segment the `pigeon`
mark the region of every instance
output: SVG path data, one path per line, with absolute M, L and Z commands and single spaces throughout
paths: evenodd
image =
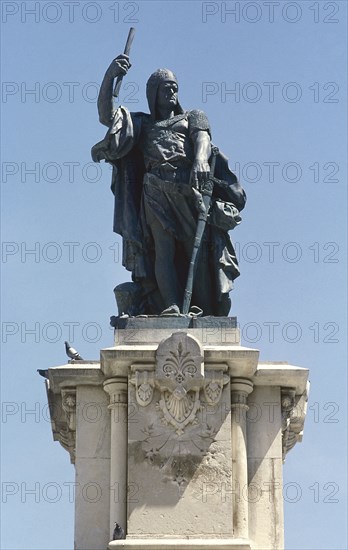
M 37 369 L 37 372 L 42 376 L 48 379 L 48 370 Z
M 127 538 L 125 536 L 125 534 L 124 530 L 116 521 L 115 523 L 115 528 L 113 532 L 113 540 L 119 540 Z
M 77 351 L 77 350 L 70 346 L 69 342 L 65 341 L 65 345 L 66 353 L 69 358 L 73 360 L 83 360 L 83 359 L 79 354 Z

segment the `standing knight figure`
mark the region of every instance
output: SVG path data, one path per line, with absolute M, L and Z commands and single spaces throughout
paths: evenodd
M 127 55 L 121 54 L 111 63 L 104 76 L 98 100 L 99 121 L 109 128 L 105 138 L 92 148 L 92 159 L 97 162 L 103 159 L 113 165 L 112 190 L 115 196 L 114 231 L 123 237 L 123 264 L 132 274 L 132 283 L 125 283 L 115 288 L 120 314 L 130 315 L 149 314 L 179 315 L 182 309 L 186 281 L 196 233 L 199 205 L 200 189 L 210 177 L 211 137 L 210 125 L 205 114 L 198 110 L 184 111 L 178 100 L 178 82 L 172 71 L 160 68 L 149 77 L 146 90 L 150 114 L 139 112 L 131 113 L 124 107 L 114 108 L 113 85 L 115 77 L 126 74 L 131 65 Z M 234 280 L 239 274 L 238 264 L 228 231 L 240 223 L 239 211 L 243 209 L 247 198 L 236 177 L 229 169 L 227 160 L 220 152 L 217 157 L 212 198 L 207 223 L 199 250 L 192 288 L 191 313 L 203 311 L 203 315 L 227 316 L 231 305 L 229 294 Z

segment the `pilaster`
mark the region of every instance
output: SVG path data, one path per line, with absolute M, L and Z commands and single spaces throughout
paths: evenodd
M 231 378 L 231 405 L 232 415 L 231 430 L 232 450 L 233 472 L 233 485 L 234 489 L 233 496 L 233 533 L 236 538 L 248 539 L 249 535 L 248 516 L 248 501 L 243 497 L 248 486 L 247 442 L 246 432 L 247 428 L 246 415 L 249 408 L 247 403 L 249 394 L 253 391 L 253 384 L 250 380 L 242 378 Z
M 103 384 L 104 389 L 110 397 L 110 403 L 108 407 L 110 411 L 111 429 L 110 456 L 110 510 L 109 514 L 110 520 L 110 539 L 114 529 L 115 521 L 126 530 L 127 522 L 127 400 L 127 379 L 123 377 L 107 379 Z

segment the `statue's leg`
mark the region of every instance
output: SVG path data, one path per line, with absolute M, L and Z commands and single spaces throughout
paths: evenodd
M 155 274 L 158 287 L 166 308 L 174 304 L 179 305 L 181 301 L 178 280 L 176 272 L 174 260 L 175 256 L 175 240 L 169 233 L 165 231 L 157 219 L 153 219 L 150 226 L 155 246 Z
M 223 294 L 221 298 L 220 302 L 217 303 L 217 310 L 216 315 L 219 316 L 228 316 L 231 308 L 231 300 L 228 294 Z

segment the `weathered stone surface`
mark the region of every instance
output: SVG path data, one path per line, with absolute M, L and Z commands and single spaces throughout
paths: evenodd
M 255 388 L 249 399 L 249 410 L 247 414 L 248 462 L 248 488 L 241 488 L 241 498 L 248 498 L 249 508 L 249 536 L 253 543 L 253 548 L 261 550 L 266 548 L 276 550 L 284 547 L 283 501 L 282 488 L 283 483 L 282 472 L 282 430 L 281 397 L 280 387 L 270 387 L 262 386 Z
M 106 547 L 110 540 L 109 517 L 110 489 L 110 460 L 105 458 L 77 458 L 75 465 L 76 469 L 75 510 L 75 548 L 81 550 L 101 550 Z
M 108 550 L 115 550 L 116 548 L 120 548 L 134 550 L 195 550 L 215 550 L 216 547 L 220 550 L 251 550 L 250 542 L 240 539 L 210 539 L 206 536 L 205 538 L 189 539 L 152 539 L 124 540 L 112 541 L 109 543 Z
M 101 363 L 85 362 L 80 365 L 69 364 L 48 369 L 48 396 L 54 437 L 68 450 L 76 468 L 76 549 L 85 550 L 124 548 L 163 549 L 190 548 L 197 550 L 218 548 L 240 550 L 282 550 L 283 543 L 282 463 L 285 455 L 302 436 L 308 391 L 308 370 L 284 363 L 258 363 L 258 351 L 237 345 L 213 344 L 197 339 L 196 329 L 166 331 L 166 341 L 160 345 L 162 332 L 151 328 L 148 334 L 144 329 L 141 344 L 125 343 L 101 351 Z M 127 533 L 127 540 L 110 542 L 114 522 L 119 520 Z
M 110 487 L 110 422 L 107 396 L 102 387 L 88 386 L 77 386 L 76 397 L 76 478 L 75 509 L 75 548 L 93 550 L 99 550 L 110 541 L 109 519 Z
M 112 550 L 117 548 L 133 550 L 177 550 L 178 548 L 192 550 L 213 550 L 217 549 L 222 550 L 251 550 L 251 547 L 248 541 L 237 539 L 211 539 L 207 538 L 187 539 L 162 539 L 129 540 L 113 541 L 109 542 L 108 550 Z
M 162 424 L 164 417 L 159 419 L 156 405 L 160 399 L 159 391 L 155 389 L 154 404 L 147 406 L 146 417 L 136 403 L 133 387 L 128 398 L 132 413 L 129 424 L 128 469 L 128 484 L 134 489 L 134 496 L 128 499 L 128 534 L 136 537 L 151 536 L 194 536 L 198 533 L 217 537 L 230 536 L 232 532 L 231 487 L 231 470 L 232 466 L 230 440 L 230 420 L 228 406 L 228 387 L 224 390 L 220 406 L 210 407 L 203 400 L 201 413 L 197 416 L 197 424 L 186 427 L 183 434 L 178 434 L 172 426 Z M 223 513 L 221 513 L 222 488 L 226 494 Z
M 77 392 L 76 421 L 79 428 L 77 436 L 77 447 L 76 452 L 78 458 L 110 458 L 110 414 L 108 408 L 109 403 L 107 394 L 104 392 L 102 387 L 79 386 Z
M 142 365 L 133 368 L 134 374 L 129 385 L 128 455 L 128 484 L 135 493 L 128 497 L 128 537 L 170 536 L 175 537 L 205 535 L 219 538 L 232 536 L 232 512 L 231 497 L 232 483 L 231 424 L 229 390 L 229 379 L 224 377 L 224 369 L 220 367 L 219 372 L 211 373 L 205 379 L 200 346 L 193 338 L 182 333 L 177 333 L 159 346 L 155 370 L 151 371 L 146 367 L 146 386 L 142 390 L 145 395 L 149 395 L 147 386 L 151 387 L 152 399 L 145 399 L 142 407 L 136 393 L 142 388 L 135 381 L 141 379 Z M 210 399 L 204 390 L 205 381 L 211 388 Z

